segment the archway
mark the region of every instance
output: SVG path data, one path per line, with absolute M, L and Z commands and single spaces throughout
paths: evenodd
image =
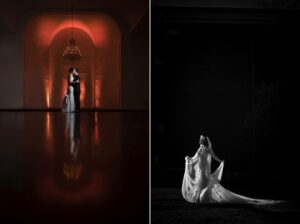
M 51 88 L 53 93 L 51 96 L 49 104 L 50 107 L 60 107 L 64 96 L 66 93 L 67 87 L 68 71 L 70 67 L 75 67 L 79 68 L 80 72 L 81 82 L 81 108 L 94 108 L 95 106 L 94 76 L 95 46 L 92 40 L 89 35 L 82 30 L 76 28 L 73 30 L 74 36 L 82 54 L 82 59 L 73 61 L 67 60 L 62 57 L 62 53 L 66 47 L 68 38 L 70 38 L 71 28 L 68 28 L 61 31 L 55 35 L 49 47 L 49 78 L 52 82 Z M 97 91 L 102 92 L 98 88 Z
M 72 63 L 68 63 L 63 59 L 62 54 L 71 36 L 72 22 L 68 14 L 53 14 L 49 15 L 41 15 L 33 18 L 27 23 L 24 34 L 24 107 L 28 109 L 34 109 L 61 108 L 63 96 L 66 90 L 66 81 L 67 71 Z M 117 109 L 121 109 L 121 36 L 119 28 L 112 18 L 104 14 L 79 14 L 77 19 L 73 21 L 74 32 L 74 36 L 82 52 L 82 60 L 73 64 L 77 67 L 79 67 L 82 80 L 81 85 L 81 100 L 83 108 Z

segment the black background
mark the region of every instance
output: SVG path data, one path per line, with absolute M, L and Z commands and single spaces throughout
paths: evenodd
M 300 18 L 298 11 L 294 10 L 216 9 L 157 7 L 152 7 L 152 73 L 151 77 L 152 165 L 152 188 L 166 187 L 181 188 L 186 155 L 192 156 L 197 151 L 200 133 L 209 136 L 215 153 L 225 162 L 222 184 L 227 188 L 247 195 L 285 199 L 298 199 L 297 190 L 300 186 L 298 182 L 299 140 L 298 130 L 299 126 L 298 89 L 300 38 L 299 32 Z

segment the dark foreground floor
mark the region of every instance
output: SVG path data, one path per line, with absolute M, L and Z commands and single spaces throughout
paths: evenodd
M 148 223 L 149 200 L 148 191 L 148 112 L 82 112 L 78 114 L 64 114 L 60 112 L 0 112 L 0 223 Z
M 250 206 L 226 205 L 210 205 L 192 204 L 184 201 L 181 195 L 181 190 L 172 188 L 154 188 L 151 193 L 152 197 L 151 205 L 152 209 L 151 214 L 151 219 L 153 224 L 191 224 L 220 223 L 224 224 L 228 223 L 232 224 L 243 223 L 257 224 L 286 223 L 300 223 L 300 204 L 289 202 L 283 206 L 275 210 L 258 209 Z

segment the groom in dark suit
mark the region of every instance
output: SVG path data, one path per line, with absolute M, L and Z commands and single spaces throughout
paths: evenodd
M 80 81 L 79 70 L 78 68 L 74 68 L 73 70 L 73 74 L 74 78 L 73 81 L 74 83 L 72 85 L 74 89 L 74 93 L 75 107 L 75 111 L 79 112 L 78 111 L 80 110 Z

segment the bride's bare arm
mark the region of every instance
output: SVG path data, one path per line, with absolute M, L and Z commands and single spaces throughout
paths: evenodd
M 198 159 L 198 150 L 197 153 L 192 157 L 187 156 L 185 157 L 186 161 L 188 161 L 189 164 L 191 164 L 195 163 Z
M 210 154 L 211 154 L 212 158 L 221 163 L 223 161 L 218 157 L 216 156 L 212 148 L 211 142 L 210 141 L 208 137 L 207 138 L 208 142 L 208 146 L 207 149 Z
M 213 148 L 209 148 L 209 151 L 212 157 L 212 158 L 221 163 L 223 161 L 218 157 L 216 156 L 212 149 Z

